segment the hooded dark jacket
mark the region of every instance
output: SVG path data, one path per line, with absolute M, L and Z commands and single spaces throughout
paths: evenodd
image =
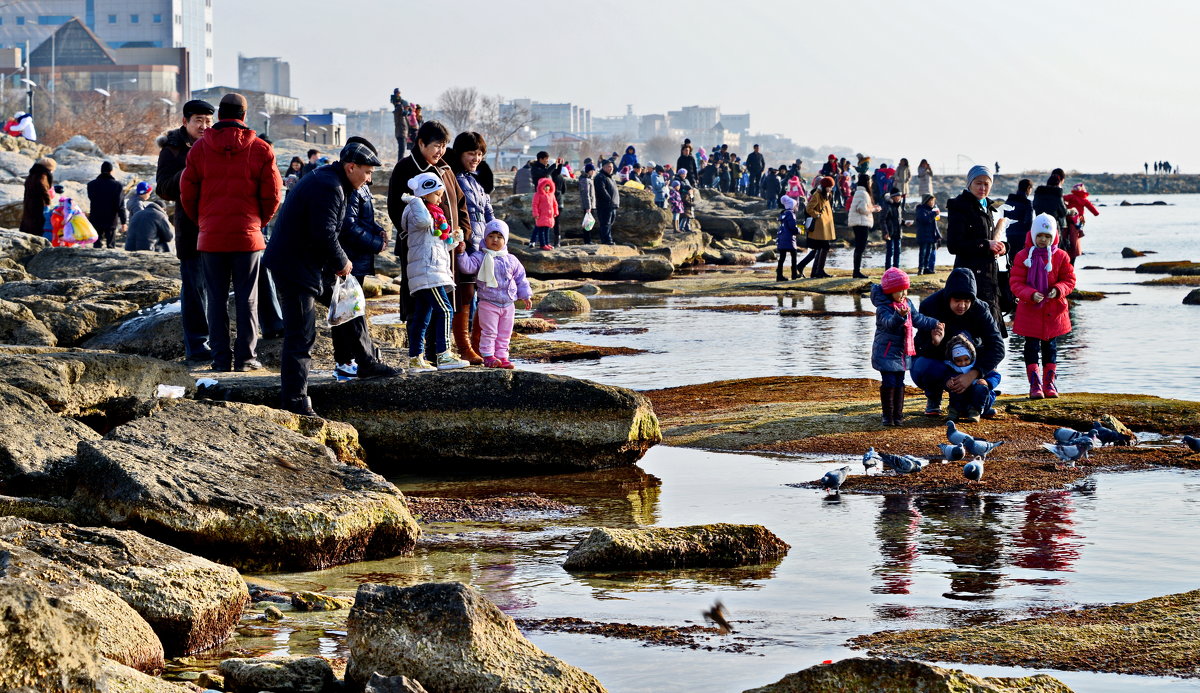
M 322 295 L 323 276 L 341 271 L 348 260 L 339 240 L 344 221 L 347 201 L 355 192 L 341 165 L 326 165 L 303 177 L 289 192 L 277 218 L 263 258 L 277 284 L 287 284 L 315 296 Z
M 374 203 L 369 186 L 365 184 L 348 196 L 345 212 L 339 237 L 339 243 L 353 266 L 352 275 L 370 275 L 375 273 L 375 256 L 384 249 L 383 228 L 376 222 Z
M 972 272 L 965 268 L 956 268 L 950 274 L 944 288 L 925 298 L 920 305 L 919 312 L 945 324 L 945 335 L 940 345 L 932 345 L 931 329 L 919 329 L 915 337 L 915 344 L 918 356 L 941 361 L 945 359 L 944 345 L 956 334 L 968 334 L 977 346 L 976 368 L 983 374 L 995 370 L 1005 355 L 1005 344 L 989 307 L 978 299 L 975 278 Z M 961 317 L 950 309 L 950 298 L 955 295 L 970 295 L 973 299 L 972 304 Z
M 765 199 L 772 202 L 776 200 L 780 197 L 780 181 L 777 175 L 772 171 L 763 176 L 760 182 L 761 188 L 761 196 Z
M 114 230 L 128 221 L 125 209 L 121 198 L 123 189 L 121 184 L 109 173 L 102 173 L 87 184 L 87 192 L 90 204 L 89 220 L 98 231 Z
M 176 237 L 175 246 L 177 256 L 181 258 L 198 256 L 196 247 L 199 230 L 198 224 L 186 213 L 180 203 L 180 181 L 192 143 L 184 126 L 164 134 L 157 139 L 157 143 L 160 148 L 156 177 L 156 190 L 159 197 L 165 200 L 174 202 L 174 221 Z

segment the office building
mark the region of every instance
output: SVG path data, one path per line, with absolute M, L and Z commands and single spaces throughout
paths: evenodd
M 290 64 L 278 57 L 245 57 L 239 53 L 238 60 L 239 88 L 275 94 L 290 97 Z

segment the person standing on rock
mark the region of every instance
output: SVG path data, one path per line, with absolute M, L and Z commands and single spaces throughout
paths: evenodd
M 910 184 L 913 177 L 909 162 L 907 158 L 901 158 L 897 166 L 892 184 L 892 188 L 900 191 L 902 200 L 901 212 L 904 211 L 910 189 Z
M 947 206 L 949 215 L 946 239 L 947 251 L 955 257 L 954 268 L 964 268 L 973 272 L 978 300 L 989 306 L 1000 334 L 1007 337 L 1007 330 L 1003 322 L 1000 305 L 999 273 L 995 259 L 1007 252 L 1007 243 L 996 239 L 1007 220 L 994 221 L 991 203 L 987 196 L 991 189 L 992 175 L 986 166 L 976 165 L 971 168 L 967 177 L 968 187 L 957 197 L 949 201 Z
M 824 271 L 832 241 L 836 238 L 831 201 L 833 192 L 833 179 L 829 177 L 820 177 L 820 185 L 809 198 L 806 211 L 812 222 L 807 234 L 807 245 L 810 251 L 800 262 L 793 275 L 802 278 L 805 266 L 811 261 L 814 265 L 810 278 L 825 278 L 831 276 Z
M 596 223 L 600 244 L 613 244 L 612 230 L 616 220 L 620 204 L 619 189 L 613 174 L 613 164 L 610 160 L 606 160 L 594 182 L 596 197 Z
M 316 298 L 322 293 L 327 275 L 347 276 L 356 269 L 343 248 L 341 238 L 348 223 L 347 206 L 356 194 L 370 183 L 372 172 L 381 163 L 369 144 L 362 140 L 349 142 L 343 147 L 337 163 L 321 167 L 301 180 L 289 194 L 282 207 L 264 257 L 264 264 L 273 270 L 283 315 L 284 331 L 280 368 L 280 399 L 282 408 L 301 415 L 315 416 L 307 391 L 312 348 L 316 339 Z M 377 360 L 364 324 L 350 336 L 359 339 L 361 357 L 357 378 L 395 375 L 396 371 Z
M 918 165 L 916 177 L 918 190 L 918 194 L 922 196 L 922 198 L 926 195 L 934 195 L 933 173 L 931 165 L 926 159 L 922 159 Z
M 401 95 L 400 88 L 395 88 L 391 94 L 390 101 L 393 107 L 394 132 L 398 147 L 398 160 L 403 158 L 406 154 L 409 137 L 408 126 L 408 118 L 411 111 L 410 104 Z
M 114 248 L 117 228 L 126 231 L 128 218 L 122 200 L 122 186 L 112 175 L 113 165 L 109 160 L 102 163 L 99 176 L 88 183 L 87 188 L 91 211 L 88 217 L 99 236 L 97 248 L 102 242 L 106 248 Z
M 754 144 L 752 152 L 746 157 L 745 166 L 749 176 L 749 183 L 746 191 L 748 195 L 755 197 L 759 196 L 760 184 L 760 180 L 765 169 L 765 160 L 763 155 L 760 151 L 760 144 Z
M 874 202 L 871 188 L 873 179 L 866 174 L 859 174 L 856 188 L 853 194 L 848 212 L 847 222 L 853 232 L 854 238 L 853 267 L 853 277 L 861 279 L 869 278 L 861 270 L 862 261 L 868 241 L 868 235 L 874 224 L 873 214 L 882 210 L 882 207 Z
M 470 254 L 482 247 L 484 239 L 482 231 L 485 225 L 495 218 L 491 201 L 482 174 L 490 171 L 485 161 L 487 149 L 486 140 L 479 132 L 470 131 L 458 134 L 445 156 L 462 190 L 472 231 L 470 235 L 464 237 L 465 247 L 464 254 Z M 476 279 L 473 274 L 466 274 L 460 271 L 456 279 L 456 299 L 459 310 L 466 314 L 471 326 L 470 337 L 472 348 L 478 353 L 479 333 L 478 323 L 474 318 Z
M 197 244 L 199 228 L 194 218 L 190 217 L 179 202 L 180 184 L 188 153 L 195 142 L 202 138 L 211 125 L 215 108 L 206 101 L 192 100 L 184 104 L 182 126 L 159 137 L 156 142 L 160 148 L 156 177 L 158 194 L 162 199 L 175 202 L 174 215 L 176 239 L 175 251 L 180 263 L 181 286 L 180 299 L 181 315 L 186 359 L 190 361 L 209 361 L 212 356 L 207 344 L 209 332 L 205 304 L 206 292 Z
M 584 165 L 583 171 L 578 180 L 578 189 L 581 211 L 581 215 L 585 217 L 596 208 L 596 193 L 594 179 L 596 172 L 596 166 L 589 162 Z M 591 228 L 582 228 L 583 241 L 586 245 L 591 243 Z M 596 217 L 593 213 L 593 225 Z
M 266 245 L 262 231 L 278 209 L 282 196 L 282 182 L 271 145 L 260 139 L 244 122 L 248 102 L 241 94 L 231 93 L 223 97 L 217 111 L 218 123 L 191 148 L 180 184 L 181 203 L 190 217 L 197 219 L 200 229 L 197 242 L 207 290 L 207 308 L 214 372 L 251 371 L 263 368 L 256 355 L 258 335 L 258 286 L 261 258 Z M 234 291 L 237 324 L 235 344 L 231 349 L 227 300 L 231 285 Z
M 688 139 L 681 147 L 680 155 L 677 159 L 676 166 L 676 171 L 685 170 L 690 173 L 694 182 L 698 182 L 700 168 L 698 159 L 693 153 L 693 148 Z
M 41 237 L 44 231 L 45 221 L 45 210 L 51 204 L 53 197 L 54 178 L 53 173 L 56 167 L 56 160 L 47 157 L 38 160 L 31 167 L 24 184 L 24 203 L 22 220 L 20 226 L 22 232 Z

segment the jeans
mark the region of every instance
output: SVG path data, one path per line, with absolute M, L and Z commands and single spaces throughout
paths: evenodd
M 311 361 L 311 351 L 316 340 L 316 296 L 307 290 L 288 283 L 278 283 L 276 288 L 284 326 L 280 360 L 280 398 L 284 406 L 297 399 L 307 396 L 307 384 Z
M 454 308 L 444 287 L 440 286 L 421 290 L 412 294 L 414 309 L 407 322 L 408 348 L 410 357 L 421 355 L 425 350 L 425 335 L 432 322 L 435 353 L 441 354 L 447 351 L 447 335 L 451 333 Z
M 1057 338 L 1053 338 L 1048 340 L 1043 340 L 1026 337 L 1023 352 L 1023 360 L 1026 365 L 1034 365 L 1038 364 L 1039 350 L 1041 358 L 1043 364 L 1056 364 L 1057 360 Z
M 480 328 L 479 352 L 483 357 L 493 356 L 502 360 L 507 360 L 509 355 L 509 346 L 514 321 L 515 307 L 512 303 L 503 306 L 484 300 L 479 300 L 477 310 L 477 318 Z
M 256 348 L 259 330 L 257 313 L 258 295 L 258 280 L 262 251 L 244 252 L 201 252 L 201 260 L 203 267 L 207 293 L 207 314 L 210 331 L 209 341 L 213 354 L 213 363 L 215 369 L 227 369 L 231 364 L 240 365 L 256 357 Z M 236 317 L 236 340 L 232 350 L 230 345 L 229 324 L 227 301 L 231 284 L 234 293 Z
M 181 316 L 186 357 L 190 360 L 202 356 L 208 349 L 208 337 L 209 333 L 205 298 L 206 288 L 201 260 L 197 253 L 180 257 L 181 290 L 180 294 Z
M 536 226 L 531 237 L 531 244 L 538 247 L 549 245 L 549 235 L 552 227 Z
M 281 308 L 277 297 L 273 278 L 269 270 L 264 265 L 260 267 L 258 283 L 258 293 L 259 299 L 257 315 L 262 336 L 266 338 L 272 338 L 282 335 L 283 325 Z
M 933 242 L 923 242 L 919 244 L 919 250 L 918 269 L 926 273 L 931 273 L 935 272 L 936 260 L 936 253 L 937 245 Z
M 881 371 L 882 381 L 882 386 L 887 387 L 896 387 L 903 388 L 904 386 L 905 371 Z
M 891 232 L 891 236 L 886 242 L 885 269 L 895 267 L 899 267 L 900 261 L 901 243 L 902 241 L 900 231 L 896 230 Z
M 942 394 L 946 389 L 946 382 L 958 373 L 942 361 L 918 356 L 913 363 L 911 373 L 914 381 L 925 393 L 931 403 L 940 403 Z M 950 406 L 960 412 L 971 410 L 985 413 L 996 399 L 992 386 L 976 382 L 962 393 L 949 393 Z M 999 375 L 993 374 L 998 381 Z M 994 376 L 990 373 L 985 375 Z
M 340 364 L 349 364 L 352 359 L 360 366 L 375 360 L 374 346 L 370 336 L 368 323 L 365 316 L 360 316 L 339 325 L 331 326 L 331 338 L 335 363 Z M 355 278 L 361 286 L 366 276 L 355 274 Z
M 612 232 L 612 228 L 615 223 L 617 215 L 617 208 L 600 208 L 596 210 L 596 227 L 598 231 L 599 238 L 599 242 L 603 244 L 613 244 Z

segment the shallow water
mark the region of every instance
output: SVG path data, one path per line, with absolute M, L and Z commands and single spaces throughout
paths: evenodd
M 637 389 L 653 389 L 725 379 L 777 375 L 815 375 L 880 378 L 870 366 L 870 344 L 874 329 L 874 316 L 817 318 L 780 316 L 777 311 L 748 313 L 678 310 L 683 306 L 749 304 L 836 311 L 873 310 L 868 298 L 853 296 L 699 298 L 652 294 L 593 297 L 594 311 L 584 319 L 560 319 L 565 329 L 538 337 L 641 348 L 650 353 L 591 361 L 526 365 L 528 369 L 576 376 Z M 1195 400 L 1200 399 L 1200 379 L 1195 376 L 1195 345 L 1200 344 L 1200 308 L 1180 303 L 1191 287 L 1142 287 L 1138 283 L 1163 276 L 1116 270 L 1158 260 L 1200 260 L 1200 195 L 1114 197 L 1110 202 L 1167 199 L 1174 207 L 1101 207 L 1101 215 L 1088 220 L 1083 255 L 1077 263 L 1078 288 L 1114 293 L 1101 301 L 1074 302 L 1071 312 L 1074 332 L 1058 340 L 1060 390 L 1143 393 Z M 1020 355 L 1023 340 L 1015 335 L 1009 339 L 1009 357 L 1002 363 L 1002 391 L 1022 392 L 1026 386 Z M 648 327 L 644 334 L 593 335 L 597 329 Z M 878 277 L 883 250 L 870 249 L 864 264 Z M 1123 259 L 1119 252 L 1124 246 L 1159 252 L 1144 258 Z M 834 251 L 830 264 L 841 267 L 850 262 L 850 249 Z M 902 255 L 902 265 L 914 266 L 917 250 L 909 248 Z M 950 264 L 952 256 L 941 250 L 938 262 Z M 1110 269 L 1084 270 L 1092 265 Z

